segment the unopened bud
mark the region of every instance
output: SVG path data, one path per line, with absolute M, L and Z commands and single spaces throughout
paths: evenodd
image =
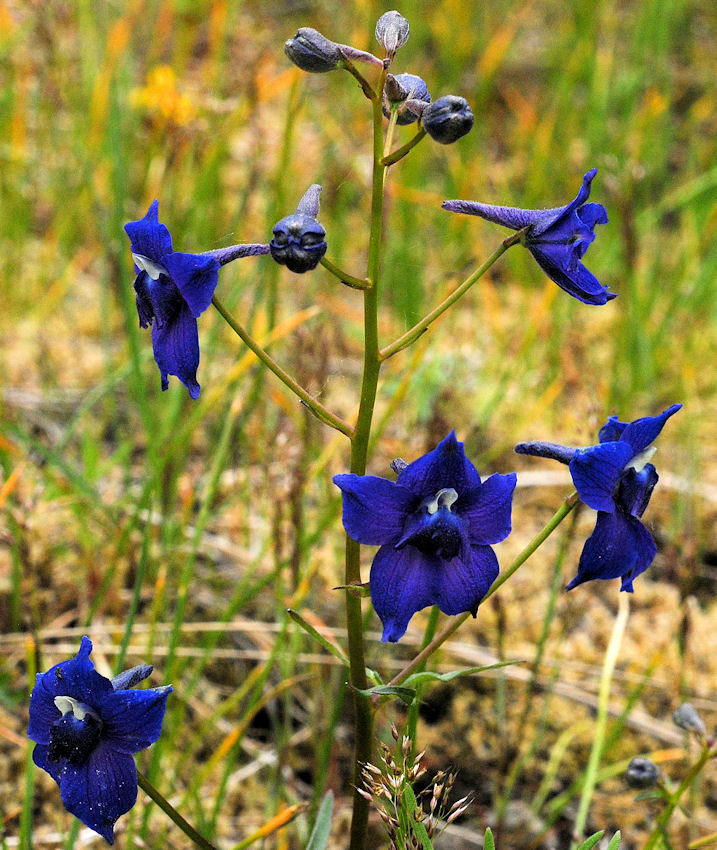
M 425 108 L 421 117 L 422 126 L 435 141 L 442 144 L 451 144 L 466 134 L 472 129 L 474 122 L 474 117 L 470 107 L 465 98 L 454 95 L 442 96 Z
M 401 458 L 397 458 L 390 462 L 390 467 L 393 471 L 397 475 L 401 473 L 408 465 L 406 461 Z
M 393 10 L 383 14 L 379 19 L 376 25 L 375 34 L 377 40 L 386 50 L 389 55 L 393 56 L 397 50 L 405 44 L 409 37 L 410 31 L 409 22 L 397 11 Z
M 289 270 L 296 273 L 304 273 L 315 268 L 327 250 L 326 231 L 316 218 L 319 208 L 319 194 L 322 188 L 314 183 L 307 191 L 299 204 L 295 213 L 280 220 L 273 228 L 273 238 L 270 244 L 270 251 L 274 260 L 281 265 L 286 265 Z
M 431 102 L 431 97 L 424 80 L 416 75 L 406 73 L 395 76 L 388 74 L 384 91 L 384 99 L 383 112 L 386 117 L 390 117 L 390 106 L 400 104 L 398 107 L 397 124 L 406 125 L 417 121 L 420 117 L 427 104 Z
M 674 723 L 681 728 L 687 731 L 692 732 L 703 738 L 706 734 L 706 729 L 702 719 L 697 711 L 691 703 L 686 702 L 679 706 L 673 713 L 672 718 Z
M 294 37 L 285 42 L 284 50 L 289 59 L 302 70 L 313 73 L 325 73 L 336 69 L 341 58 L 341 53 L 338 45 L 327 38 L 313 28 L 304 27 L 299 29 Z
M 629 763 L 625 773 L 625 780 L 630 787 L 636 789 L 646 789 L 655 785 L 659 777 L 659 768 L 650 759 L 643 757 L 635 757 Z

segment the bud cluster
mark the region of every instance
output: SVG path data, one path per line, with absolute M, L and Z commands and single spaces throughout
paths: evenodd
M 381 744 L 381 768 L 367 762 L 362 771 L 364 785 L 357 792 L 370 802 L 376 809 L 387 830 L 390 850 L 411 850 L 424 846 L 413 825 L 420 822 L 431 840 L 438 836 L 449 824 L 466 812 L 472 800 L 468 795 L 449 806 L 448 802 L 457 774 L 438 770 L 429 785 L 415 796 L 418 805 L 409 807 L 406 792 L 407 788 L 425 776 L 426 771 L 420 763 L 426 751 L 412 757 L 413 743 L 406 734 L 401 739 L 398 755 L 394 755 L 388 746 Z M 398 744 L 400 734 L 392 727 L 392 735 Z M 402 824 L 408 823 L 408 835 Z

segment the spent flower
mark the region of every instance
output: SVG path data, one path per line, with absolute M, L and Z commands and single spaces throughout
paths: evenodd
M 674 404 L 658 416 L 640 418 L 628 424 L 620 421 L 614 416 L 599 430 L 599 445 L 576 449 L 545 442 L 527 442 L 518 444 L 514 449 L 518 453 L 554 459 L 569 465 L 570 472 L 580 500 L 598 512 L 595 529 L 584 545 L 576 577 L 566 586 L 569 590 L 588 580 L 621 578 L 621 591 L 633 592 L 633 580 L 650 566 L 658 550 L 652 536 L 640 519 L 647 507 L 658 477 L 655 467 L 649 461 L 656 450 L 652 445 L 668 419 L 681 408 L 682 404 Z
M 237 258 L 269 253 L 269 246 L 261 244 L 236 245 L 198 254 L 175 252 L 168 227 L 158 221 L 158 201 L 154 200 L 144 218 L 125 224 L 125 230 L 130 240 L 136 275 L 134 285 L 140 328 L 151 327 L 154 356 L 160 371 L 162 391 L 168 389 L 168 375 L 174 375 L 186 386 L 192 399 L 197 399 L 201 392 L 196 376 L 200 358 L 197 317 L 208 308 L 217 286 L 220 267 Z
M 285 266 L 294 273 L 304 273 L 315 268 L 327 250 L 326 231 L 317 219 L 319 211 L 319 201 L 321 186 L 317 184 L 312 184 L 302 198 L 295 212 L 279 221 L 273 228 L 273 238 L 269 246 L 273 259 L 278 263 Z
M 84 636 L 75 658 L 59 663 L 46 672 L 37 674 L 30 701 L 28 735 L 35 743 L 32 760 L 57 782 L 65 808 L 113 845 L 114 841 L 114 825 L 118 818 L 130 810 L 136 801 L 138 785 L 134 754 L 150 746 L 159 738 L 168 695 L 172 690 L 171 686 L 140 690 L 128 690 L 151 674 L 152 666 L 144 665 L 129 670 L 111 680 L 98 673 L 89 657 L 93 643 Z
M 463 446 L 452 431 L 434 450 L 401 469 L 395 482 L 381 477 L 350 474 L 337 475 L 333 479 L 343 494 L 343 523 L 348 535 L 360 543 L 380 546 L 371 566 L 370 587 L 373 605 L 384 626 L 382 640 L 395 642 L 404 634 L 414 613 L 435 603 L 444 614 L 453 615 L 468 611 L 475 615 L 478 605 L 499 573 L 498 561 L 490 545 L 504 540 L 511 531 L 511 507 L 516 474 L 495 474 L 482 481 L 473 464 L 466 458 Z
M 444 201 L 442 207 L 448 211 L 478 216 L 516 231 L 525 230 L 521 242 L 530 252 L 546 275 L 574 298 L 591 305 L 603 305 L 618 295 L 609 292 L 580 261 L 595 238 L 594 226 L 609 222 L 605 207 L 596 203 L 587 203 L 597 169 L 593 168 L 584 175 L 583 184 L 575 199 L 563 207 L 539 210 L 530 210 L 485 204 L 473 201 L 457 200 Z

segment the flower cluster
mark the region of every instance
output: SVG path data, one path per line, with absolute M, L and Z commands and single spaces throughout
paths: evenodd
M 30 702 L 29 737 L 37 743 L 32 753 L 35 764 L 50 774 L 58 784 L 65 808 L 113 845 L 114 839 L 113 827 L 117 819 L 131 809 L 136 800 L 138 785 L 134 754 L 152 745 L 160 735 L 168 695 L 172 690 L 171 686 L 141 690 L 129 690 L 152 674 L 152 667 L 145 665 L 133 668 L 111 680 L 98 673 L 89 657 L 92 650 L 92 642 L 84 636 L 76 657 L 58 664 L 46 672 L 37 675 Z
M 434 450 L 402 468 L 395 482 L 381 477 L 350 474 L 337 475 L 333 479 L 343 494 L 343 523 L 348 535 L 360 543 L 380 546 L 371 566 L 370 586 L 373 605 L 384 626 L 383 640 L 395 642 L 404 634 L 414 613 L 432 604 L 448 615 L 470 611 L 475 615 L 479 604 L 498 575 L 498 561 L 490 545 L 504 540 L 511 532 L 511 504 L 517 476 L 495 474 L 483 481 L 473 465 L 466 457 L 463 446 L 452 431 Z
M 652 445 L 669 418 L 682 408 L 682 404 L 674 404 L 657 417 L 642 417 L 628 424 L 612 416 L 600 430 L 597 445 L 586 448 L 574 449 L 551 443 L 532 442 L 517 444 L 515 452 L 549 458 L 568 464 L 580 500 L 598 512 L 595 529 L 586 542 L 580 558 L 577 576 L 566 586 L 569 590 L 588 580 L 622 578 L 621 591 L 633 592 L 633 580 L 647 569 L 654 559 L 657 549 L 651 534 L 640 520 L 646 508 L 658 479 L 656 469 L 649 461 L 656 450 Z

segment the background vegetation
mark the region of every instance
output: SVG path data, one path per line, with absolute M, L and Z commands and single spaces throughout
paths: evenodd
M 133 0 L 118 2 L 1 0 L 0 5 L 0 384 L 0 806 L 4 846 L 72 847 L 77 833 L 48 775 L 28 771 L 27 708 L 33 673 L 75 653 L 84 632 L 95 642 L 95 662 L 104 672 L 144 661 L 155 663 L 154 684 L 175 684 L 162 740 L 140 759 L 146 772 L 200 829 L 230 848 L 286 806 L 306 800 L 310 808 L 264 847 L 302 847 L 323 790 L 336 791 L 335 847 L 343 847 L 349 796 L 348 701 L 334 700 L 346 673 L 285 615 L 290 606 L 338 641 L 342 624 L 339 499 L 329 477 L 345 469 L 345 444 L 314 422 L 239 344 L 211 309 L 200 320 L 202 397 L 194 404 L 176 379 L 162 395 L 148 333 L 138 329 L 125 222 L 142 216 L 155 196 L 179 250 L 198 251 L 236 242 L 268 241 L 274 221 L 291 211 L 309 183 L 320 182 L 330 258 L 362 275 L 367 239 L 370 115 L 360 91 L 347 74 L 305 75 L 288 64 L 281 47 L 299 26 L 314 26 L 337 41 L 372 50 L 374 21 L 388 6 L 375 2 L 243 2 L 239 0 Z M 372 473 L 384 475 L 393 456 L 413 459 L 455 427 L 480 472 L 523 470 L 512 535 L 498 550 L 505 563 L 548 518 L 570 487 L 564 469 L 512 455 L 513 443 L 532 438 L 587 445 L 610 412 L 627 420 L 685 403 L 659 441 L 660 484 L 646 518 L 661 548 L 655 564 L 638 582 L 613 684 L 608 749 L 592 804 L 590 826 L 621 831 L 633 848 L 659 807 L 635 802 L 618 776 L 631 755 L 651 752 L 668 777 L 685 774 L 684 741 L 667 719 L 680 700 L 690 698 L 715 730 L 717 677 L 715 403 L 717 396 L 717 91 L 714 86 L 717 13 L 709 0 L 492 0 L 413 0 L 400 6 L 412 29 L 395 67 L 424 76 L 432 94 L 462 93 L 477 116 L 473 133 L 447 149 L 426 140 L 390 174 L 383 331 L 385 343 L 411 325 L 506 235 L 498 227 L 439 209 L 446 197 L 532 207 L 561 205 L 573 197 L 587 168 L 599 166 L 593 194 L 611 216 L 587 256 L 587 265 L 621 297 L 602 308 L 582 306 L 545 279 L 526 251 L 515 249 L 411 350 L 398 354 L 386 368 Z M 477 794 L 473 808 L 443 837 L 443 847 L 478 847 L 478 825 L 501 823 L 499 847 L 566 847 L 590 745 L 602 658 L 617 608 L 617 583 L 596 583 L 562 594 L 592 520 L 587 511 L 521 570 L 440 655 L 440 669 L 505 657 L 526 662 L 494 676 L 427 690 L 418 727 L 429 770 L 458 767 L 457 792 Z M 305 384 L 349 418 L 356 402 L 361 336 L 359 297 L 321 270 L 300 278 L 259 257 L 223 269 L 219 293 Z M 118 824 L 118 847 L 186 846 L 157 810 L 141 804 Z M 674 847 L 717 828 L 717 781 L 712 767 L 673 826 Z M 380 645 L 369 606 L 370 666 L 390 672 L 421 642 L 422 614 L 398 647 Z M 382 721 L 401 724 L 400 706 L 391 706 Z

